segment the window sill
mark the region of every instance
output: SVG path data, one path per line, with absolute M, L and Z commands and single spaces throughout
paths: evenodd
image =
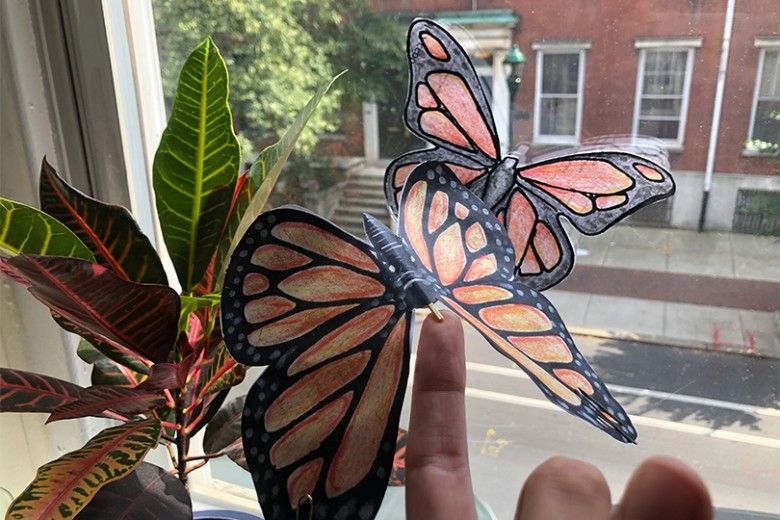
M 746 157 L 770 158 L 776 157 L 770 152 L 763 152 L 759 150 L 748 148 L 744 148 L 741 153 L 741 156 Z
M 538 136 L 531 142 L 532 146 L 551 146 L 549 145 L 558 146 L 562 145 L 571 146 L 575 146 L 580 144 L 579 140 L 574 138 L 567 138 L 564 136 Z

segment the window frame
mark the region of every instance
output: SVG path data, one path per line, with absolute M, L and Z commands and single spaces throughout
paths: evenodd
M 754 84 L 754 90 L 751 102 L 751 109 L 747 135 L 747 139 L 745 143 L 743 152 L 747 155 L 769 155 L 762 152 L 749 143 L 754 139 L 753 134 L 761 84 L 763 79 L 763 70 L 767 51 L 780 53 L 780 39 L 773 39 L 755 38 L 755 45 L 759 50 L 755 83 Z
M 647 41 L 637 41 L 634 46 L 638 51 L 638 61 L 634 108 L 632 123 L 632 136 L 639 136 L 639 129 L 642 100 L 644 95 L 644 85 L 647 51 L 666 52 L 686 52 L 685 74 L 680 109 L 677 139 L 668 139 L 655 136 L 650 136 L 661 140 L 669 150 L 679 151 L 683 149 L 687 124 L 687 118 L 695 57 L 695 49 L 701 46 L 702 38 L 692 39 L 657 40 Z
M 575 145 L 580 143 L 582 116 L 584 100 L 584 84 L 586 51 L 590 49 L 590 43 L 533 43 L 532 48 L 536 53 L 533 129 L 533 144 Z M 544 54 L 578 54 L 578 82 L 576 95 L 575 124 L 574 135 L 550 134 L 542 134 L 540 130 L 541 126 L 542 82 L 544 66 Z

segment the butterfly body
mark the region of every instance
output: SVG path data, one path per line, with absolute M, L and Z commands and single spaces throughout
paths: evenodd
M 555 285 L 568 275 L 574 265 L 574 249 L 560 221 L 564 217 L 580 232 L 590 235 L 600 233 L 641 207 L 671 195 L 674 191 L 674 183 L 668 171 L 658 164 L 629 152 L 608 148 L 552 158 L 535 163 L 520 165 L 520 160 L 512 155 L 501 157 L 499 141 L 489 103 L 473 66 L 465 51 L 444 28 L 429 20 L 420 19 L 410 26 L 407 42 L 410 72 L 409 88 L 404 116 L 407 127 L 415 134 L 430 143 L 433 147 L 406 153 L 390 163 L 385 174 L 385 196 L 392 214 L 398 214 L 398 204 L 405 179 L 414 168 L 427 161 L 444 162 L 468 188 L 483 200 L 507 230 L 516 250 L 514 269 L 518 280 L 540 291 Z
M 396 301 L 403 301 L 412 308 L 422 308 L 432 304 L 439 299 L 441 288 L 429 271 L 422 268 L 408 252 L 408 246 L 384 224 L 373 216 L 364 213 L 363 217 L 366 234 L 369 241 L 374 247 L 374 253 L 377 257 L 383 270 L 397 292 Z

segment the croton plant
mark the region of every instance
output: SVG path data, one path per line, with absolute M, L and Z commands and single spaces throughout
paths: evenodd
M 228 101 L 228 77 L 225 65 L 214 43 L 208 38 L 193 51 L 182 68 L 170 118 L 153 161 L 153 186 L 162 234 L 182 292 L 171 289 L 159 255 L 126 209 L 91 198 L 70 186 L 44 158 L 40 174 L 40 210 L 0 197 L 0 269 L 50 309 L 53 319 L 63 328 L 81 337 L 77 355 L 92 366 L 91 386 L 85 387 L 45 375 L 0 368 L 0 411 L 49 413 L 47 422 L 96 416 L 118 421 L 78 449 L 40 467 L 34 479 L 9 507 L 6 519 L 93 518 L 163 518 L 174 520 L 193 517 L 186 487 L 188 475 L 211 458 L 226 455 L 243 464 L 240 431 L 241 398 L 219 410 L 230 388 L 242 381 L 246 368 L 230 358 L 219 331 L 218 308 L 222 271 L 234 241 L 262 210 L 302 128 L 334 80 L 322 85 L 278 142 L 264 150 L 248 172 L 240 173 L 240 154 Z M 142 461 L 147 453 L 160 443 L 167 446 L 173 469 L 167 470 Z M 205 455 L 190 456 L 190 439 L 206 426 Z

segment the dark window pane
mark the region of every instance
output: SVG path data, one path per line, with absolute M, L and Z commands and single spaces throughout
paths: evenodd
M 780 113 L 780 101 L 759 101 L 757 105 L 752 137 L 759 140 L 770 142 L 777 142 L 780 137 L 780 121 L 777 114 Z
M 642 100 L 641 113 L 642 116 L 668 116 L 679 117 L 681 109 L 681 99 L 648 99 L 646 98 Z
M 545 54 L 543 58 L 543 63 L 542 92 L 546 94 L 576 94 L 578 85 L 579 61 L 579 54 Z
M 575 136 L 576 114 L 577 100 L 569 98 L 547 98 L 542 100 L 541 104 L 540 125 L 540 133 L 544 135 L 560 135 Z
M 655 94 L 682 95 L 684 86 L 687 55 L 687 51 L 650 51 L 646 52 L 643 90 L 643 94 Z
M 639 129 L 638 133 L 642 135 L 646 135 L 664 139 L 676 140 L 678 137 L 679 121 L 657 120 L 640 120 Z

